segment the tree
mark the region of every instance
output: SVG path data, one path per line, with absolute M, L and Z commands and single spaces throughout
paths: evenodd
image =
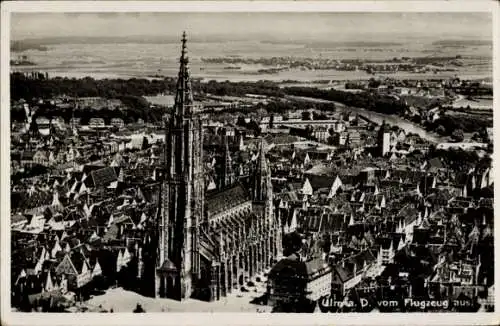
M 311 120 L 311 113 L 308 111 L 302 111 L 302 120 Z
M 134 313 L 144 313 L 146 312 L 139 303 L 136 306 L 136 307 L 133 312 Z
M 313 112 L 313 120 L 326 120 L 327 118 L 326 114 L 320 113 Z
M 274 125 L 274 117 L 273 113 L 270 117 L 269 124 L 269 128 L 272 129 L 273 129 Z
M 143 137 L 142 148 L 142 150 L 144 150 L 148 148 L 149 146 L 149 142 L 147 137 Z
M 422 119 L 420 115 L 416 115 L 412 116 L 411 120 L 416 123 L 419 124 L 422 122 Z
M 432 158 L 435 157 L 439 158 L 444 162 L 447 167 L 455 171 L 466 171 L 470 168 L 475 166 L 479 162 L 479 158 L 476 152 L 470 151 L 465 151 L 461 149 L 438 150 L 434 146 L 429 148 L 428 158 Z
M 486 127 L 484 127 L 480 129 L 478 133 L 478 136 L 480 140 L 487 143 L 488 141 L 489 143 L 489 136 Z
M 314 130 L 312 126 L 311 125 L 307 125 L 306 128 L 306 133 L 308 136 L 312 135 L 312 134 Z
M 440 125 L 436 128 L 436 132 L 441 135 L 444 135 L 446 132 L 446 130 L 444 126 Z
M 478 132 L 477 132 L 473 134 L 471 138 L 472 140 L 477 141 L 482 141 L 482 138 Z
M 246 126 L 245 118 L 242 116 L 238 116 L 237 121 L 237 125 L 242 126 Z
M 291 233 L 289 233 L 284 236 L 283 240 L 284 246 L 283 250 L 286 256 L 287 256 L 296 252 L 299 251 L 302 245 L 302 238 L 299 233 L 295 232 Z
M 368 86 L 370 88 L 378 88 L 376 87 L 380 86 L 381 82 L 378 80 L 373 79 L 375 78 L 370 78 Z
M 463 130 L 459 129 L 455 129 L 457 130 L 454 130 L 451 136 L 452 139 L 458 142 L 459 142 L 463 141 L 464 137 L 464 135 Z

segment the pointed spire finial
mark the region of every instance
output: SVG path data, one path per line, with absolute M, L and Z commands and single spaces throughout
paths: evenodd
M 185 59 L 186 51 L 186 45 L 187 41 L 186 37 L 186 33 L 184 30 L 182 37 L 182 45 L 181 60 Z

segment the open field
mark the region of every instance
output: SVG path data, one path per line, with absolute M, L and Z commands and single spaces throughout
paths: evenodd
M 243 65 L 241 70 L 224 69 L 229 65 L 222 63 L 206 63 L 201 59 L 208 57 L 220 57 L 243 56 L 247 58 L 263 58 L 282 57 L 341 60 L 386 60 L 403 56 L 410 57 L 449 56 L 448 49 L 428 43 L 403 42 L 381 47 L 371 45 L 355 44 L 348 47 L 333 43 L 319 48 L 293 42 L 276 44 L 267 42 L 249 41 L 238 41 L 234 42 L 191 42 L 189 48 L 190 64 L 193 77 L 206 79 L 240 81 L 275 80 L 297 80 L 301 81 L 320 80 L 351 80 L 368 79 L 378 75 L 370 75 L 363 71 L 311 70 L 291 69 L 274 73 L 257 73 L 262 65 Z M 120 76 L 121 78 L 163 76 L 176 76 L 178 64 L 177 60 L 179 48 L 177 43 L 155 44 L 120 43 L 116 44 L 68 44 L 48 44 L 46 51 L 31 49 L 22 53 L 37 66 L 14 66 L 12 70 L 25 71 L 40 70 L 49 72 L 51 76 L 109 78 Z M 478 47 L 464 47 L 459 50 L 458 54 L 471 56 L 462 67 L 455 67 L 458 71 L 446 71 L 435 73 L 422 73 L 400 72 L 379 75 L 385 77 L 409 79 L 448 78 L 456 75 L 468 79 L 492 78 L 491 45 L 483 45 Z M 19 54 L 14 52 L 10 55 L 15 58 Z M 453 54 L 457 54 L 457 50 L 453 48 Z

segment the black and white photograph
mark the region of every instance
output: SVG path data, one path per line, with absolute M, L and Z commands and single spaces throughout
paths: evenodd
M 42 313 L 105 314 L 106 318 L 121 313 L 166 313 L 204 313 L 305 314 L 332 318 L 361 312 L 369 324 L 375 315 L 418 314 L 495 313 L 494 130 L 494 5 L 490 11 L 259 11 L 257 6 L 235 12 L 150 10 L 100 11 L 98 2 L 94 10 L 10 11 L 2 60 L 8 55 L 8 68 L 2 73 L 8 94 L 2 93 L 2 164 L 2 189 L 9 192 L 2 200 L 2 237 L 8 237 L 2 278 L 9 314 Z

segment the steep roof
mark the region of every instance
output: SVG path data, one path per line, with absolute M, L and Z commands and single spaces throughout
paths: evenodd
M 60 274 L 62 273 L 65 274 L 77 275 L 79 272 L 75 266 L 74 265 L 69 255 L 65 255 L 63 259 L 56 269 L 56 272 Z
M 239 205 L 251 199 L 247 191 L 241 184 L 238 183 L 230 187 L 221 191 L 212 192 L 207 194 L 206 203 L 206 210 L 208 215 L 211 216 L 218 214 L 228 209 Z
M 71 261 L 72 261 L 74 266 L 79 274 L 82 272 L 83 268 L 83 266 L 87 264 L 86 258 L 81 251 L 77 250 L 73 250 L 71 254 Z
M 323 189 L 321 188 L 329 189 L 332 185 L 336 178 L 336 176 L 316 175 L 311 175 L 307 177 L 311 185 L 314 190 Z
M 86 185 L 92 187 L 96 187 L 105 186 L 118 179 L 116 173 L 115 169 L 112 167 L 105 167 L 100 169 L 94 170 L 90 173 L 89 177 L 85 180 Z
M 96 170 L 104 168 L 104 165 L 85 165 L 82 170 L 82 172 L 76 172 L 72 173 L 76 176 L 80 176 L 79 175 L 84 173 L 88 175 L 93 171 Z M 81 176 L 80 177 L 81 179 Z

